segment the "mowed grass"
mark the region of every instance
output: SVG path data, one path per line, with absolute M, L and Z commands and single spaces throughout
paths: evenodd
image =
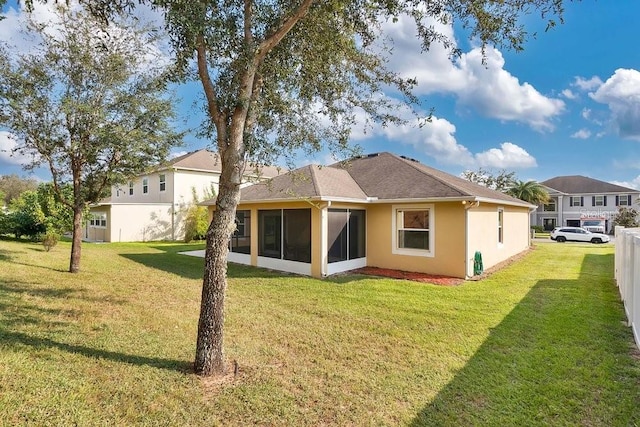
M 621 426 L 640 425 L 640 364 L 613 280 L 613 249 L 612 245 L 540 244 L 524 258 L 485 280 L 449 287 L 353 275 L 319 280 L 230 265 L 226 317 L 226 355 L 239 364 L 238 376 L 221 385 L 192 375 L 203 260 L 175 253 L 203 246 L 156 243 L 140 244 L 84 244 L 81 274 L 67 274 L 69 244 L 63 242 L 47 254 L 40 245 L 0 240 L 0 425 L 169 425 L 173 426 L 288 425 L 298 426 L 339 425 L 583 425 Z

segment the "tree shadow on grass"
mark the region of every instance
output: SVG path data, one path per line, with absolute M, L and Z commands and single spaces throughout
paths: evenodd
M 61 342 L 48 338 L 33 336 L 25 333 L 5 330 L 0 329 L 0 347 L 5 346 L 27 346 L 34 349 L 43 348 L 57 349 L 63 351 L 74 354 L 79 354 L 86 357 L 96 359 L 103 359 L 112 361 L 140 366 L 150 366 L 156 368 L 185 373 L 192 372 L 192 363 L 182 360 L 176 360 L 128 354 L 101 349 L 93 348 L 81 345 L 71 344 Z
M 120 255 L 125 258 L 152 268 L 175 274 L 188 279 L 195 279 L 202 280 L 204 275 L 204 258 L 182 254 L 177 252 L 193 249 L 193 245 L 161 245 L 150 247 L 164 252 L 158 253 L 122 254 Z M 286 278 L 298 275 L 284 273 L 272 270 L 239 264 L 229 263 L 227 273 L 228 278 Z
M 414 419 L 410 426 L 483 425 L 635 425 L 640 421 L 640 391 L 637 386 L 640 379 L 639 369 L 633 368 L 632 353 L 633 342 L 630 330 L 623 325 L 624 313 L 612 277 L 613 254 L 601 255 L 585 255 L 578 280 L 540 280 L 491 333 L 474 355 L 456 375 Z

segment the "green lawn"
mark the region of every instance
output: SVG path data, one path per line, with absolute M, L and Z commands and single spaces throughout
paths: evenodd
M 484 280 L 452 288 L 352 275 L 320 281 L 245 267 L 231 266 L 226 313 L 226 352 L 229 359 L 238 361 L 240 371 L 234 381 L 222 385 L 202 380 L 190 373 L 194 350 L 203 260 L 175 254 L 179 250 L 202 246 L 166 244 L 84 244 L 81 274 L 67 274 L 69 244 L 63 242 L 47 254 L 39 245 L 0 240 L 0 425 L 169 425 L 174 426 L 223 425 L 435 425 L 584 425 L 621 426 L 640 425 L 640 363 L 612 277 L 613 246 L 542 243 L 522 260 Z

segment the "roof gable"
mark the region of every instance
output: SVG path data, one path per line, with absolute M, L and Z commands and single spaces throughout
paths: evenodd
M 342 198 L 366 200 L 367 196 L 346 171 L 327 167 L 320 167 L 316 165 L 308 165 L 276 177 L 264 183 L 255 184 L 241 190 L 241 201 L 296 199 L 311 199 L 325 197 Z
M 541 182 L 541 184 L 549 188 L 565 194 L 592 194 L 615 193 L 638 193 L 638 190 L 636 190 L 610 183 L 587 177 L 578 175 L 571 176 L 560 176 Z
M 164 164 L 159 170 L 176 169 L 202 171 L 217 173 L 221 173 L 222 167 L 222 163 L 217 153 L 204 149 L 191 152 L 175 158 Z M 249 163 L 245 169 L 245 176 L 255 176 L 261 178 L 271 178 L 279 175 L 279 169 L 271 166 L 259 166 Z

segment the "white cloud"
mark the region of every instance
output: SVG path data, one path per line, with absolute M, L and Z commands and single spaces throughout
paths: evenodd
M 572 100 L 577 99 L 578 96 L 569 89 L 565 89 L 560 93 L 566 98 Z
M 583 128 L 579 130 L 570 136 L 573 138 L 582 139 L 587 139 L 591 136 L 591 132 L 588 130 Z
M 588 95 L 597 102 L 608 105 L 611 114 L 611 122 L 616 131 L 621 137 L 640 141 L 640 72 L 633 69 L 617 69 L 613 75 L 594 92 Z
M 388 22 L 383 25 L 383 32 L 393 40 L 393 54 L 389 66 L 405 78 L 417 78 L 418 84 L 415 93 L 420 94 L 425 94 L 437 92 L 456 92 L 465 87 L 468 83 L 464 74 L 451 60 L 449 51 L 440 43 L 433 43 L 430 47 L 429 51 L 420 53 L 421 49 L 420 41 L 416 35 L 416 29 L 413 19 L 404 15 L 399 17 L 397 22 Z M 455 44 L 454 32 L 451 25 L 444 25 L 434 20 L 430 23 L 437 31 Z
M 612 184 L 618 185 L 629 188 L 640 190 L 640 175 L 630 181 L 611 181 Z
M 484 167 L 505 169 L 514 168 L 528 168 L 537 166 L 536 159 L 520 146 L 509 142 L 505 142 L 501 144 L 500 148 L 493 148 L 484 152 L 474 155 L 479 166 Z
M 417 119 L 402 126 L 395 126 L 392 128 L 384 128 L 383 131 L 387 138 L 411 145 L 417 150 L 435 158 L 440 162 L 447 164 L 460 165 L 470 165 L 473 161 L 473 156 L 465 146 L 458 144 L 454 135 L 456 130 L 456 126 L 446 120 L 433 116 L 430 122 L 426 123 L 422 126 L 418 126 Z
M 168 160 L 171 160 L 184 155 L 188 153 L 188 151 L 183 151 L 185 150 L 181 151 L 169 153 L 168 158 Z
M 577 76 L 579 77 L 575 77 L 575 82 L 574 80 L 573 86 L 577 87 L 583 91 L 587 91 L 592 90 L 597 88 L 603 84 L 602 80 L 598 76 L 594 76 L 589 79 L 587 79 Z
M 588 120 L 591 118 L 592 110 L 588 108 L 583 108 L 581 115 L 584 119 Z
M 9 132 L 5 131 L 0 131 L 0 162 L 2 163 L 14 165 L 24 165 L 30 162 L 30 157 L 13 151 L 17 147 L 17 143 L 14 135 Z
M 457 94 L 461 102 L 474 107 L 477 111 L 490 117 L 524 123 L 537 130 L 550 130 L 554 128 L 552 118 L 563 112 L 565 105 L 563 101 L 559 99 L 548 98 L 541 94 L 529 83 L 520 84 L 519 80 L 504 69 L 504 58 L 498 50 L 488 47 L 485 52 L 485 65 L 482 64 L 482 51 L 477 48 L 462 56 L 460 60 L 460 67 L 467 72 L 469 84 Z
M 449 51 L 440 43 L 433 43 L 429 51 L 419 54 L 421 48 L 419 39 L 415 35 L 415 26 L 409 17 L 401 16 L 396 23 L 387 22 L 383 27 L 384 33 L 394 41 L 394 53 L 390 61 L 390 67 L 406 78 L 417 78 L 418 85 L 414 93 L 421 95 L 432 93 L 450 93 L 457 97 L 459 104 L 470 107 L 488 117 L 524 123 L 537 130 L 553 130 L 552 119 L 563 112 L 565 105 L 562 100 L 544 96 L 528 83 L 520 83 L 518 79 L 504 69 L 505 62 L 501 53 L 493 47 L 486 47 L 484 58 L 481 48 L 475 48 L 461 56 L 456 62 L 451 59 Z M 433 21 L 432 27 L 455 45 L 455 39 L 452 26 Z

